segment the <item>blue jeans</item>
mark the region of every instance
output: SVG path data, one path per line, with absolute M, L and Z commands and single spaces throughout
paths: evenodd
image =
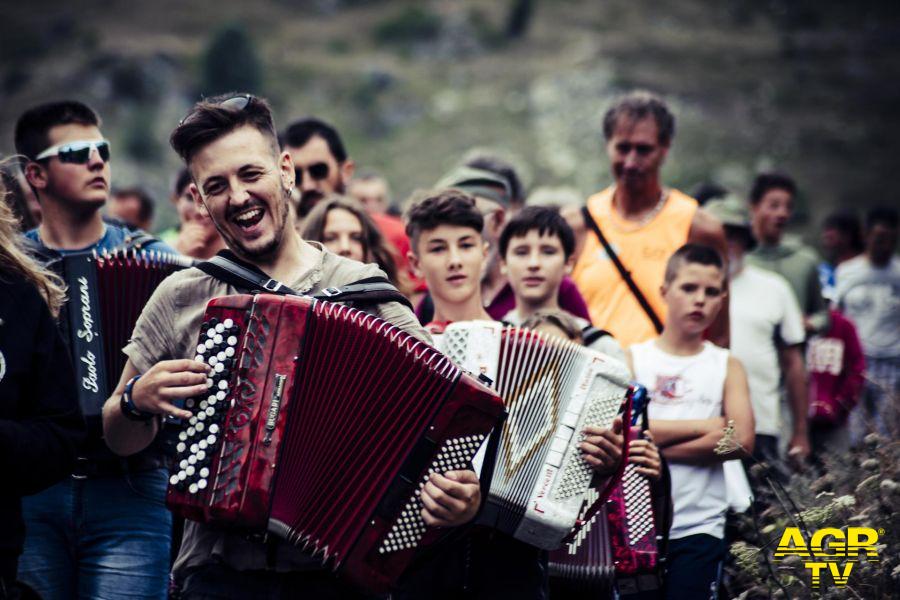
M 36 495 L 23 499 L 23 515 L 26 525 L 25 549 L 19 561 L 19 578 L 37 590 L 44 600 L 92 599 L 165 599 L 167 594 L 172 519 L 164 504 L 168 475 L 163 468 L 127 475 L 78 479 L 71 477 Z

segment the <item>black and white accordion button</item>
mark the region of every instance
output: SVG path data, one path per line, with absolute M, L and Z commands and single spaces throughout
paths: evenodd
M 199 406 L 199 410 L 204 411 L 208 406 L 208 401 L 204 400 L 200 402 Z
M 196 430 L 197 432 L 201 432 L 204 430 L 205 426 L 203 422 L 198 422 L 196 426 Z
M 235 350 L 233 346 L 229 346 L 225 348 L 224 353 L 229 359 L 235 355 Z M 229 340 L 231 339 L 230 337 Z
M 209 446 L 214 446 L 216 441 L 216 436 L 213 434 L 211 434 L 207 436 L 206 440 Z
M 222 333 L 226 328 L 226 326 L 222 323 L 220 323 L 215 326 L 215 331 L 218 333 Z
M 238 340 L 237 341 L 237 337 L 232 335 L 228 337 L 226 341 L 229 347 L 232 347 L 236 345 Z
M 196 429 L 193 427 L 189 427 L 187 430 L 187 436 L 190 437 L 194 436 L 196 432 Z
M 186 448 L 186 446 L 185 442 L 179 442 L 176 446 L 176 452 L 180 454 L 184 452 Z
M 208 448 L 209 444 L 206 439 L 201 439 L 198 443 L 198 449 L 202 450 L 206 450 Z
M 185 402 L 185 406 L 188 410 L 189 409 L 193 408 L 195 405 L 195 400 L 192 398 L 188 398 Z
M 222 335 L 218 333 L 214 336 L 213 340 L 215 345 L 217 346 L 223 343 L 224 339 Z
M 228 394 L 224 391 L 218 391 L 216 394 L 216 398 L 219 400 L 224 400 Z
M 197 424 L 198 420 L 198 419 L 197 415 L 193 415 L 195 416 L 190 417 L 189 422 L 190 425 L 194 426 Z
M 189 436 L 186 431 L 180 431 L 178 435 L 178 439 L 182 442 L 188 441 L 187 440 Z
M 218 425 L 214 424 L 211 424 L 209 428 L 209 433 L 214 435 L 218 433 L 219 429 Z
M 197 493 L 199 489 L 196 483 L 191 483 L 188 489 L 189 493 L 193 495 Z
M 194 358 L 194 360 L 202 363 L 205 362 L 205 357 L 201 354 L 197 354 Z
M 211 349 L 214 347 L 214 343 L 212 339 L 207 339 L 204 344 L 207 349 Z
M 199 450 L 196 454 L 197 460 L 200 461 L 204 461 L 206 458 L 206 452 L 203 450 Z
M 209 468 L 205 467 L 202 467 L 199 472 L 199 476 L 204 479 L 208 477 L 209 475 Z
M 188 460 L 189 459 L 184 459 L 179 462 L 179 468 L 183 470 L 190 464 Z
M 230 318 L 226 318 L 223 322 L 224 327 L 229 329 L 233 327 L 234 325 L 234 321 Z
M 169 479 L 169 481 L 170 485 L 174 486 L 178 484 L 180 480 L 179 479 L 178 474 L 173 474 Z
M 190 451 L 192 454 L 197 452 L 199 449 L 199 447 L 197 443 L 191 444 Z
M 220 373 L 224 371 L 225 369 L 225 365 L 217 360 L 216 361 L 215 365 L 214 363 L 214 368 L 215 372 Z M 210 359 L 211 361 L 215 359 L 215 357 L 211 357 Z
M 207 486 L 207 480 L 204 478 L 197 481 L 197 486 L 199 490 L 204 490 Z
M 187 477 L 187 475 L 185 471 L 183 470 L 179 471 L 178 476 L 179 481 L 184 481 Z
M 218 385 L 219 390 L 226 390 L 228 386 L 228 382 L 225 380 L 221 380 Z
M 192 477 L 196 472 L 196 470 L 194 466 L 189 464 L 185 469 L 185 472 L 188 477 Z
M 207 416 L 205 411 L 201 411 L 197 413 L 196 418 L 198 420 L 198 424 L 200 424 L 199 422 L 205 421 L 205 420 Z
M 210 328 L 206 333 L 206 337 L 210 340 L 214 339 L 217 334 L 214 328 Z M 211 347 L 208 344 L 207 342 L 207 347 Z
M 205 413 L 208 417 L 212 417 L 215 413 L 215 409 L 212 407 L 208 407 L 205 409 Z
M 208 364 L 213 367 L 218 363 L 218 359 L 215 355 L 211 355 L 208 360 Z
M 205 354 L 207 350 L 205 343 L 202 343 L 197 346 L 197 351 L 196 349 L 197 354 Z
M 214 382 L 213 379 L 209 378 L 207 378 L 206 382 L 207 384 L 207 388 L 211 388 L 214 386 Z
M 188 466 L 195 464 L 197 461 L 197 456 L 192 454 L 187 458 Z M 184 468 L 187 469 L 187 467 Z
M 225 361 L 226 358 L 228 358 L 224 350 L 222 350 L 216 355 L 217 361 L 221 362 Z

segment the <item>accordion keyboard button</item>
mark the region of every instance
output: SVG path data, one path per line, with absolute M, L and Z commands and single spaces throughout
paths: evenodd
M 209 417 L 213 416 L 215 414 L 215 410 L 213 407 L 209 406 L 205 408 L 205 414 Z
M 179 442 L 176 446 L 176 451 L 179 455 L 180 454 L 184 452 L 186 448 L 186 446 L 184 442 Z
M 187 435 L 188 437 L 192 437 L 195 435 L 196 431 L 197 430 L 193 427 L 189 427 L 187 431 Z
M 212 339 L 207 339 L 204 343 L 206 348 L 208 349 L 212 349 L 214 345 L 214 343 Z
M 206 467 L 202 467 L 199 472 L 199 476 L 204 479 L 208 477 L 209 475 L 209 469 Z
M 196 494 L 199 490 L 199 489 L 196 483 L 191 483 L 188 489 L 189 493 L 193 495 L 194 494 Z
M 198 450 L 196 454 L 196 456 L 197 460 L 201 462 L 205 460 L 206 458 L 206 452 L 203 450 Z
M 180 470 L 177 476 L 179 480 L 180 481 L 184 481 L 187 477 L 187 475 L 185 471 L 184 470 Z
M 224 339 L 222 335 L 217 333 L 214 337 L 213 339 L 214 343 L 214 345 L 219 345 L 223 343 Z
M 174 474 L 170 477 L 169 481 L 170 485 L 174 486 L 178 484 L 180 480 L 179 479 L 178 474 Z
M 196 349 L 197 354 L 203 354 L 206 352 L 207 348 L 205 344 L 205 343 L 197 346 L 197 351 Z
M 214 339 L 217 334 L 216 333 L 213 327 L 206 332 L 206 336 L 208 339 L 206 343 L 207 347 L 211 347 L 209 343 L 210 341 Z
M 233 335 L 228 337 L 226 341 L 229 347 L 234 347 L 237 343 L 237 337 Z
M 197 445 L 199 450 L 205 450 L 207 449 L 209 445 L 206 439 L 203 439 L 199 441 Z
M 197 460 L 197 456 L 192 454 L 188 457 L 187 462 L 188 462 L 188 466 L 196 464 Z
M 219 426 L 215 424 L 211 424 L 209 428 L 209 433 L 212 434 L 217 434 L 219 430 Z
M 178 434 L 178 438 L 181 442 L 185 442 L 188 438 L 189 437 L 186 431 L 182 431 Z
M 220 323 L 215 326 L 215 330 L 216 332 L 221 334 L 226 328 L 226 326 L 222 323 Z
M 218 385 L 219 390 L 226 390 L 228 386 L 228 382 L 225 380 L 221 380 Z
M 216 435 L 215 435 L 211 433 L 211 434 L 207 436 L 206 440 L 209 446 L 214 446 L 216 442 Z M 212 425 L 209 430 L 212 431 Z
M 190 451 L 192 454 L 197 452 L 200 449 L 197 443 L 191 444 Z
M 179 464 L 179 468 L 183 470 L 189 465 L 189 463 L 187 459 L 182 459 Z
M 234 321 L 230 318 L 226 318 L 223 322 L 224 327 L 229 329 L 233 327 L 234 325 Z
M 225 399 L 227 395 L 225 391 L 218 391 L 216 394 L 216 398 L 219 400 L 223 400 Z
M 213 367 L 217 365 L 218 361 L 217 357 L 215 355 L 211 355 L 208 360 L 208 364 Z
M 187 477 L 191 477 L 194 475 L 196 471 L 194 466 L 192 465 L 187 465 L 189 466 L 185 468 L 185 472 Z
M 207 480 L 205 479 L 199 479 L 196 485 L 198 489 L 201 490 L 205 489 L 207 486 Z
M 205 426 L 203 422 L 198 422 L 196 426 L 196 432 L 201 432 L 204 430 Z
M 225 370 L 225 365 L 217 360 L 216 364 L 215 364 L 214 368 L 216 372 L 221 373 Z M 213 358 L 212 356 L 210 360 L 213 360 L 214 356 Z

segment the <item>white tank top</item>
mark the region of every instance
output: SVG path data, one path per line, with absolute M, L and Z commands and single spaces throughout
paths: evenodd
M 704 419 L 722 415 L 722 402 L 729 352 L 706 341 L 701 352 L 692 356 L 678 356 L 665 353 L 657 347 L 655 339 L 631 346 L 635 379 L 649 390 L 651 397 L 648 407 L 649 419 Z M 708 466 L 692 465 L 670 461 L 674 515 L 670 538 L 675 539 L 702 533 L 723 539 L 727 501 L 723 467 L 721 463 Z

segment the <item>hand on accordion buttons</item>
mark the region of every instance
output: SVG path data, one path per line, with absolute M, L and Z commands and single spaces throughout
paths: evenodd
M 437 473 L 432 474 L 422 491 L 421 497 L 424 507 L 422 511 L 422 517 L 427 525 L 437 527 L 450 527 L 462 525 L 474 518 L 478 511 L 481 499 L 480 482 L 474 471 L 470 470 L 447 471 L 444 475 Z
M 132 401 L 140 411 L 157 414 L 172 415 L 179 418 L 187 419 L 191 417 L 191 413 L 172 404 L 173 400 L 192 397 L 204 393 L 207 389 L 207 374 L 210 368 L 205 363 L 187 359 L 161 361 L 152 367 L 138 379 L 132 390 Z
M 612 475 L 618 467 L 622 459 L 622 452 L 623 438 L 621 417 L 616 417 L 611 428 L 607 429 L 591 426 L 584 428 L 585 437 L 579 446 L 583 452 L 584 459 L 594 470 L 597 474 L 603 476 Z
M 654 481 L 658 481 L 661 476 L 661 460 L 658 448 L 653 441 L 650 431 L 644 432 L 645 439 L 640 439 L 632 440 L 629 445 L 629 453 L 628 462 L 636 465 L 635 471 L 645 476 Z

